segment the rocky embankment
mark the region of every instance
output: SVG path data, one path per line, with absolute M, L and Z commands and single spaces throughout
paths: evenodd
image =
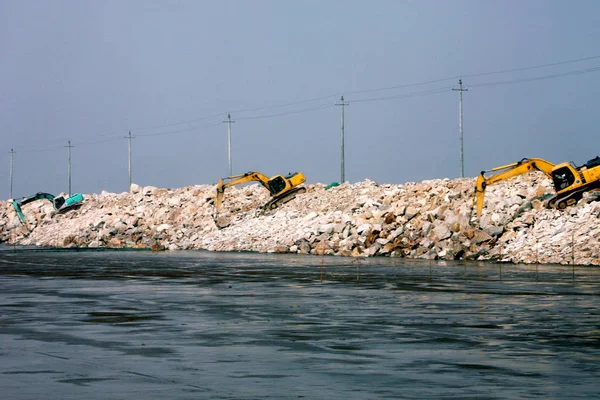
M 384 256 L 446 260 L 463 259 L 504 261 L 518 263 L 550 263 L 600 265 L 600 192 L 587 194 L 578 204 L 563 211 L 546 209 L 542 201 L 544 194 L 554 193 L 550 181 L 542 174 L 532 173 L 489 187 L 486 192 L 485 206 L 481 220 L 471 216 L 474 179 L 434 180 L 399 185 L 379 184 L 369 180 L 353 184 L 346 183 L 326 190 L 323 184 L 306 185 L 308 190 L 269 215 L 262 214 L 260 207 L 269 200 L 268 191 L 256 184 L 227 190 L 220 221 L 230 223 L 228 227 L 219 230 L 213 220 L 215 185 L 201 185 L 173 190 L 133 185 L 129 193 L 106 193 L 84 195 L 85 201 L 79 209 L 56 215 L 49 201 L 38 201 L 23 206 L 29 230 L 20 223 L 10 201 L 0 202 L 0 242 L 28 245 L 70 247 L 151 247 L 156 250 L 203 249 L 214 251 L 248 251 L 350 256 Z

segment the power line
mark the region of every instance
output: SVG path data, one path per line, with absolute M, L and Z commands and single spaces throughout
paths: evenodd
M 19 147 L 16 148 L 21 149 L 20 152 L 25 153 L 39 153 L 46 152 L 63 148 L 65 146 L 53 146 L 48 148 L 33 150 L 27 150 L 27 148 Z
M 536 69 L 581 62 L 600 59 L 600 55 L 589 57 L 523 67 L 479 73 L 466 74 L 420 82 L 407 84 L 387 86 L 387 87 L 350 91 L 345 91 L 346 94 L 357 94 L 406 88 L 436 83 L 459 79 L 459 78 L 485 76 L 513 72 Z M 335 94 L 332 94 L 304 100 L 262 107 L 232 110 L 231 113 L 240 114 L 248 112 L 252 112 L 303 104 L 335 97 Z M 173 123 L 142 128 L 136 128 L 136 131 L 143 131 L 179 125 L 187 123 L 191 123 L 215 117 L 222 115 L 222 113 L 216 113 L 211 115 L 197 118 L 191 120 L 178 122 Z M 245 119 L 252 119 L 265 118 L 267 117 L 245 117 Z M 281 114 L 276 114 L 273 116 L 287 115 L 285 112 Z M 243 118 L 238 117 L 238 120 Z
M 346 94 L 354 94 L 390 90 L 424 85 L 436 83 L 468 77 L 473 77 L 493 75 L 535 69 L 580 62 L 596 59 L 600 59 L 600 55 L 590 57 L 565 61 L 537 65 L 496 71 L 468 74 L 464 74 L 457 76 L 450 77 L 408 84 L 396 85 L 373 89 L 350 91 L 346 91 Z
M 325 96 L 322 96 L 309 99 L 292 102 L 256 108 L 249 108 L 231 111 L 239 114 L 240 113 L 259 111 L 290 106 L 293 105 L 303 104 L 330 98 L 332 98 L 336 95 L 329 95 Z M 253 117 L 247 117 L 244 119 L 250 119 Z M 279 116 L 279 114 L 275 114 L 275 116 Z M 242 119 L 241 117 L 237 119 Z
M 351 100 L 355 103 L 381 101 L 413 97 L 420 96 L 445 92 L 452 90 L 452 86 L 435 89 L 430 90 L 399 95 L 374 98 L 361 99 Z
M 332 107 L 332 104 L 328 104 L 324 105 L 314 107 L 298 110 L 289 111 L 276 114 L 265 115 L 250 117 L 241 117 L 237 119 L 239 120 L 247 120 L 260 119 L 277 117 L 282 116 L 307 112 L 318 110 L 326 108 Z
M 582 74 L 600 71 L 600 66 L 586 69 L 571 71 L 529 78 L 525 78 L 505 81 L 487 82 L 476 84 L 471 84 L 470 87 L 483 87 L 497 85 L 518 83 L 532 81 L 549 79 Z M 376 98 L 360 99 L 353 100 L 353 103 L 381 101 L 412 97 L 445 92 L 454 89 L 451 87 L 444 87 L 442 88 L 393 96 L 380 97 Z M 469 77 L 474 75 L 465 75 Z M 480 76 L 484 74 L 476 74 Z M 491 74 L 490 72 L 485 74 Z
M 532 66 L 509 69 L 497 71 L 481 73 L 465 75 L 460 75 L 463 77 L 473 77 L 505 73 L 512 72 L 522 71 L 526 70 L 543 68 L 547 67 L 567 64 L 580 62 L 587 61 L 595 59 L 600 59 L 600 54 L 599 56 L 595 56 L 584 58 L 566 61 L 550 63 Z
M 310 99 L 293 102 L 285 103 L 262 107 L 252 108 L 239 109 L 229 112 L 238 114 L 271 109 L 291 106 L 294 105 L 303 104 L 334 97 L 334 95 L 328 95 Z M 175 123 L 144 128 L 139 128 L 139 130 L 146 130 L 157 129 L 162 127 L 166 127 L 179 125 L 188 123 L 192 123 L 198 121 L 216 117 L 222 115 L 222 113 L 218 113 L 203 117 L 197 118 L 192 120 L 179 122 Z M 271 116 L 270 114 L 266 116 L 250 117 L 238 117 L 238 119 L 254 119 L 267 118 Z M 285 112 L 286 113 L 276 114 L 272 115 L 273 116 L 287 115 L 289 113 Z
M 589 57 L 523 67 L 469 74 L 463 74 L 459 76 L 455 76 L 408 84 L 394 85 L 386 87 L 351 91 L 346 91 L 346 94 L 357 94 L 406 88 L 419 86 L 459 79 L 460 78 L 486 76 L 536 69 L 600 59 L 600 55 Z M 248 112 L 252 112 L 303 104 L 335 97 L 336 95 L 332 94 L 308 99 L 262 107 L 252 108 L 244 108 L 231 111 L 231 113 L 241 114 Z M 425 91 L 421 93 L 360 100 L 353 100 L 353 102 L 361 102 L 389 100 L 420 95 L 433 94 L 453 89 L 450 87 L 443 90 Z M 243 120 L 258 119 L 282 116 L 316 110 L 329 106 L 317 106 L 317 107 L 268 115 L 251 117 L 238 117 L 237 120 Z M 191 123 L 216 117 L 223 113 L 216 113 L 211 115 L 197 118 L 191 120 L 156 126 L 136 129 L 137 130 L 148 130 Z M 472 84 L 471 87 L 498 84 L 500 83 L 477 84 Z M 569 75 L 569 73 L 564 73 L 567 75 L 556 74 L 556 77 Z M 527 79 L 519 82 L 522 82 L 536 79 Z M 175 132 L 181 132 L 186 130 L 179 130 Z M 151 136 L 154 134 L 146 134 L 146 136 Z M 139 137 L 143 135 L 138 133 Z M 542 79 L 550 79 L 548 78 L 539 78 Z
M 600 55 L 570 60 L 509 69 L 479 73 L 467 74 L 414 83 L 390 86 L 386 87 L 370 89 L 350 91 L 346 91 L 346 94 L 356 94 L 406 88 L 436 83 L 468 77 L 473 77 L 494 75 L 527 70 L 543 68 L 592 60 L 596 59 L 600 59 Z M 241 113 L 258 111 L 284 107 L 295 105 L 308 103 L 335 97 L 336 95 L 332 94 L 309 99 L 263 107 L 239 109 L 231 111 L 232 113 L 241 114 Z M 206 119 L 222 115 L 222 113 L 218 113 L 212 115 L 187 121 L 147 128 L 142 130 L 171 126 L 174 126 Z M 280 116 L 303 111 L 293 111 L 270 115 L 254 117 L 238 117 L 237 120 L 246 119 L 253 119 L 268 118 L 272 116 Z M 401 98 L 405 96 L 396 97 L 374 99 L 372 100 L 360 100 L 363 101 L 376 101 L 380 100 Z M 306 110 L 309 111 L 314 110 L 311 108 Z M 354 99 L 353 102 L 358 102 Z
M 216 113 L 211 115 L 203 117 L 196 118 L 191 120 L 161 125 L 146 127 L 135 128 L 136 131 L 145 131 L 162 128 L 180 125 L 184 124 L 188 124 L 208 119 L 217 117 L 222 115 L 222 113 Z
M 219 125 L 222 121 L 219 121 L 191 127 L 183 129 L 179 129 L 165 132 L 147 133 L 137 133 L 136 137 L 151 137 L 156 136 L 171 135 L 195 131 L 202 128 Z M 320 106 L 298 110 L 294 110 L 277 114 L 263 115 L 252 117 L 242 117 L 237 119 L 244 120 L 263 119 L 283 116 L 293 114 L 308 112 L 322 109 L 334 106 L 330 104 Z M 118 135 L 111 135 L 108 138 L 97 140 L 81 142 L 76 142 L 79 146 L 102 143 L 118 139 Z M 52 151 L 64 147 L 62 146 L 54 146 L 38 149 L 23 149 L 22 151 L 26 153 L 36 153 Z M 110 135 L 101 135 L 105 137 Z M 37 148 L 42 146 L 33 146 Z
M 212 122 L 206 124 L 194 127 L 165 132 L 154 133 L 150 133 L 142 134 L 138 133 L 137 136 L 144 137 L 158 136 L 175 134 L 180 133 L 193 131 L 204 127 L 213 126 L 219 125 L 222 122 Z
M 356 94 L 390 90 L 419 86 L 436 83 L 468 77 L 473 77 L 494 75 L 527 70 L 543 68 L 592 60 L 600 59 L 600 55 L 570 60 L 509 69 L 479 73 L 465 74 L 461 75 L 414 83 L 388 86 L 387 87 L 350 91 L 346 91 L 346 94 Z M 303 104 L 335 97 L 333 94 L 293 102 L 285 103 L 262 107 L 239 109 L 230 112 L 238 114 L 284 107 L 294 105 Z M 217 113 L 211 115 L 190 120 L 168 124 L 136 129 L 137 130 L 149 130 L 195 122 L 215 117 L 223 114 Z M 238 119 L 252 119 L 267 118 L 271 116 L 262 116 L 258 117 L 238 117 Z M 289 113 L 282 113 L 280 114 L 274 114 L 273 116 L 287 115 Z M 377 101 L 375 100 L 362 100 L 365 101 Z
M 585 69 L 577 70 L 534 77 L 492 82 L 486 82 L 471 84 L 470 87 L 483 87 L 497 85 L 510 84 L 563 77 L 600 71 L 600 67 L 592 67 Z M 571 60 L 503 70 L 463 75 L 461 77 L 474 77 L 535 69 L 599 59 L 599 55 Z M 353 103 L 384 101 L 440 93 L 451 90 L 452 86 L 424 91 L 390 96 L 352 100 Z M 239 120 L 263 119 L 313 111 L 330 107 L 332 103 L 298 110 L 292 110 L 274 114 L 244 117 L 238 117 Z M 451 77 L 403 85 L 398 85 L 375 89 L 371 89 L 345 92 L 353 94 L 411 87 L 445 81 L 457 77 Z M 335 95 L 327 95 L 305 100 L 280 104 L 271 106 L 236 110 L 236 112 L 246 112 L 271 109 L 312 102 L 333 97 Z M 138 133 L 137 136 L 157 136 L 174 134 L 192 131 L 205 127 L 219 124 L 221 122 L 212 122 L 204 125 L 164 132 L 148 133 Z M 111 140 L 121 135 L 110 133 L 87 135 L 82 137 L 105 137 L 106 139 L 77 143 L 80 145 L 101 143 Z M 55 146 L 36 150 L 41 145 L 33 145 L 25 148 L 16 147 L 25 153 L 44 152 L 57 149 L 62 146 Z M 163 125 L 159 127 L 174 126 L 210 118 L 223 114 L 219 113 L 189 121 Z M 57 139 L 49 143 L 60 141 Z
M 84 146 L 94 144 L 105 143 L 111 141 L 121 139 L 117 137 L 109 137 L 111 138 L 99 139 L 101 140 L 96 140 L 81 142 L 77 141 L 78 146 Z
M 220 124 L 220 122 L 216 123 L 211 123 L 191 128 L 172 131 L 156 133 L 146 134 L 137 134 L 137 136 L 147 137 L 152 136 L 170 135 L 173 134 L 188 132 L 209 126 L 214 126 Z M 50 147 L 36 149 L 32 149 L 22 148 L 21 152 L 26 153 L 40 153 L 52 151 L 57 150 L 65 146 L 54 146 Z M 74 142 L 79 146 L 84 146 L 94 144 L 103 143 L 115 140 L 118 140 L 118 137 L 112 137 L 112 134 L 111 137 L 103 139 L 90 141 L 78 142 Z M 34 147 L 40 147 L 39 145 Z
M 57 146 L 45 147 L 42 145 L 30 145 L 32 146 L 25 147 L 17 146 L 16 148 L 21 150 L 21 152 L 28 153 L 34 153 L 45 152 L 62 148 L 65 146 Z M 95 144 L 110 141 L 116 139 L 119 135 L 114 135 L 112 134 L 108 135 L 101 135 L 108 138 L 98 140 L 86 141 L 81 142 L 77 141 L 76 143 L 79 145 Z M 49 143 L 57 142 L 59 140 L 54 140 Z M 83 136 L 86 137 L 92 137 L 90 136 Z
M 115 138 L 120 136 L 120 134 L 108 133 L 102 133 L 100 134 L 82 135 L 79 139 L 91 138 L 108 137 L 113 137 Z M 43 147 L 49 145 L 47 144 L 55 143 L 64 142 L 65 139 L 69 137 L 70 136 L 61 136 L 63 137 L 58 137 L 54 139 L 46 141 L 47 145 L 38 145 L 34 144 L 27 147 L 30 148 L 34 148 L 32 149 Z M 58 146 L 55 148 L 60 148 L 63 146 Z M 96 141 L 94 141 L 90 143 L 96 143 Z M 23 148 L 18 146 L 17 146 L 16 148 Z M 47 151 L 44 149 L 40 150 L 43 151 Z M 27 152 L 31 151 L 33 150 L 27 150 L 29 151 Z
M 519 83 L 531 81 L 550 79 L 554 78 L 574 75 L 578 75 L 588 73 L 600 71 L 600 67 L 595 67 L 582 70 L 570 71 L 567 72 L 548 75 L 529 78 L 518 79 L 505 81 L 491 82 L 476 84 L 472 84 L 471 87 L 481 87 L 497 85 Z
M 600 59 L 600 55 L 557 62 L 541 64 L 530 66 L 478 73 L 467 74 L 407 84 L 389 86 L 385 87 L 361 90 L 349 91 L 345 91 L 346 94 L 356 94 L 397 89 L 419 86 L 464 78 L 494 75 L 527 70 L 544 68 L 593 60 Z M 284 107 L 317 101 L 335 97 L 335 94 L 332 94 L 308 99 L 262 107 L 238 109 L 230 112 L 237 114 Z M 191 123 L 216 117 L 224 114 L 221 112 L 206 116 L 200 117 L 186 121 L 182 121 L 173 123 L 140 128 L 134 128 L 137 132 Z M 110 134 L 95 134 L 83 137 L 114 136 L 120 136 L 117 134 L 108 133 Z M 497 83 L 471 84 L 471 87 L 489 85 Z M 244 117 L 245 119 L 262 118 L 266 118 L 270 116 L 262 117 Z M 272 116 L 287 115 L 287 113 L 275 114 Z M 62 141 L 58 137 L 55 141 Z M 561 74 L 556 74 L 556 76 L 564 76 Z M 518 82 L 524 82 L 529 80 L 523 80 Z M 508 83 L 518 83 L 511 81 Z M 553 74 L 548 77 L 553 77 Z M 239 116 L 238 119 L 243 119 Z M 146 134 L 149 136 L 153 134 Z

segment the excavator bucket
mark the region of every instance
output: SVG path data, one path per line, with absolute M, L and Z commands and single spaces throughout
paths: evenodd
M 19 203 L 15 200 L 12 200 L 13 208 L 14 208 L 16 212 L 18 217 L 22 224 L 26 225 L 26 220 Z

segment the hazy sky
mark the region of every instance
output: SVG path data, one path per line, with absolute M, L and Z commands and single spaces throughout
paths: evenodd
M 132 181 L 138 184 L 170 188 L 213 183 L 228 174 L 227 125 L 222 122 L 231 112 L 233 173 L 259 171 L 269 176 L 302 170 L 310 183 L 340 181 L 340 107 L 335 105 L 342 94 L 350 105 L 345 108 L 346 179 L 353 183 L 368 178 L 384 184 L 461 176 L 458 119 L 458 77 L 468 89 L 463 98 L 465 176 L 474 177 L 479 171 L 528 157 L 541 157 L 553 162 L 572 161 L 579 165 L 600 154 L 598 97 L 600 93 L 600 1 L 477 1 L 325 1 L 147 1 L 46 1 L 0 0 L 0 198 L 9 198 L 10 149 L 14 148 L 13 198 L 43 191 L 55 194 L 68 191 L 68 139 L 71 143 L 72 191 L 84 193 L 117 192 L 128 190 L 128 131 L 132 130 Z

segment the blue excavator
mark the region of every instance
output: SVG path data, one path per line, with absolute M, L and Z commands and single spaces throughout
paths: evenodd
M 83 202 L 83 194 L 76 193 L 68 197 L 60 196 L 55 196 L 48 193 L 38 192 L 36 194 L 18 199 L 13 199 L 12 202 L 14 208 L 20 221 L 26 226 L 27 226 L 25 217 L 21 208 L 24 205 L 39 200 L 49 200 L 53 205 L 55 210 L 60 213 L 76 208 Z

